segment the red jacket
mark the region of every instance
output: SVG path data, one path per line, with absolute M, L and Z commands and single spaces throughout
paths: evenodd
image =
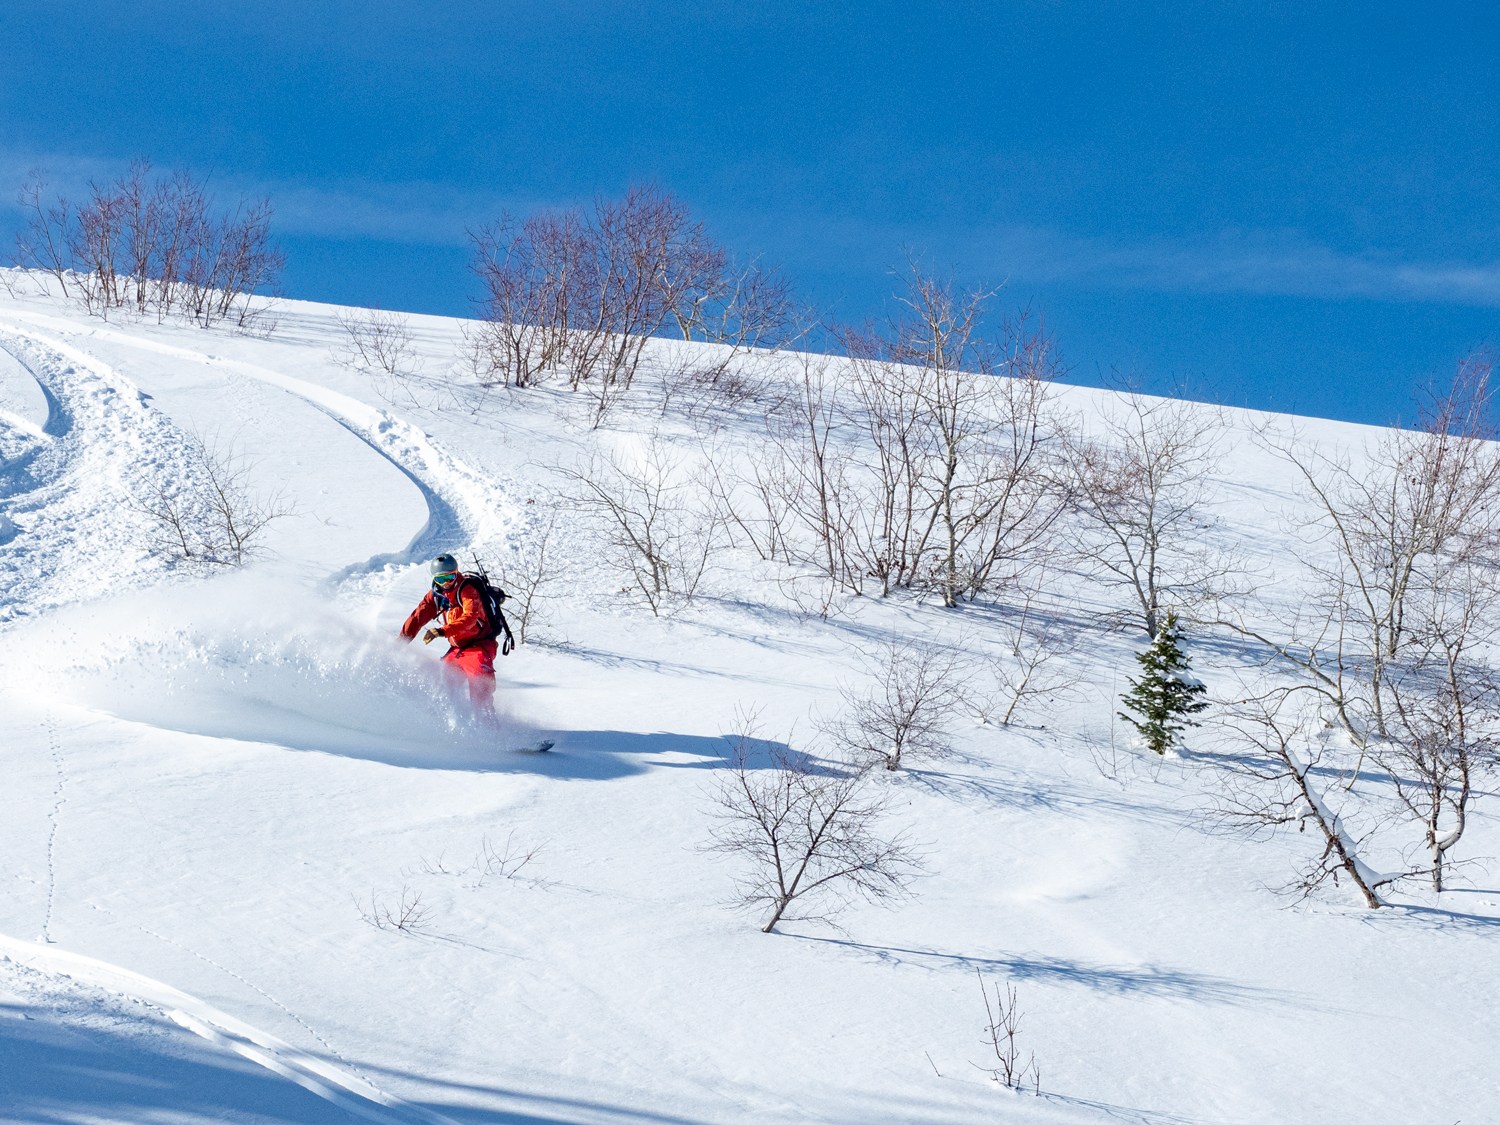
M 402 627 L 401 634 L 407 641 L 415 638 L 424 625 L 440 615 L 443 623 L 438 632 L 456 648 L 464 648 L 485 641 L 493 641 L 493 629 L 486 615 L 482 600 L 470 575 L 460 575 L 455 588 L 446 598 L 449 604 L 446 608 L 440 605 L 435 591 L 430 590 L 408 617 Z

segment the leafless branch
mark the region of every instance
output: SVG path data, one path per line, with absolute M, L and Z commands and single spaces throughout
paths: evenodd
M 780 922 L 795 920 L 829 922 L 854 900 L 887 901 L 906 896 L 910 881 L 921 872 L 921 861 L 903 833 L 887 838 L 877 830 L 885 802 L 868 788 L 865 772 L 818 767 L 783 746 L 771 747 L 763 767 L 752 762 L 758 748 L 753 716 L 742 716 L 730 741 L 730 759 L 712 793 L 715 824 L 709 850 L 742 860 L 743 870 L 736 884 L 736 904 L 767 912 L 762 932 L 772 932 Z

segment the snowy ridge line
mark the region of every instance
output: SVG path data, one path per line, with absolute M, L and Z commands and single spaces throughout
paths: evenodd
M 413 480 L 426 496 L 429 507 L 429 523 L 406 548 L 406 561 L 411 561 L 437 548 L 436 539 L 452 532 L 475 544 L 502 539 L 516 522 L 520 511 L 503 488 L 441 448 L 426 432 L 402 418 L 337 391 L 256 364 L 98 327 L 91 335 L 155 353 L 199 362 L 208 366 L 235 370 L 307 401 L 354 434 Z M 7 315 L 67 331 L 76 331 L 76 326 L 54 317 L 8 309 Z M 458 528 L 444 528 L 433 509 L 435 500 L 453 503 Z M 372 571 L 392 560 L 381 556 L 365 565 Z M 346 571 L 337 576 L 348 579 L 356 572 Z M 25 332 L 14 324 L 10 331 Z
M 450 1118 L 394 1097 L 324 1061 L 299 1050 L 171 986 L 104 961 L 52 947 L 47 949 L 0 933 L 0 956 L 35 970 L 61 976 L 128 997 L 160 1010 L 167 1019 L 213 1043 L 229 1050 L 357 1116 L 382 1125 L 410 1125 L 411 1121 L 434 1125 L 457 1125 Z

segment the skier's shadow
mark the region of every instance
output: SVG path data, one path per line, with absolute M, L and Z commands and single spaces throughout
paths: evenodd
M 552 776 L 584 780 L 607 780 L 657 769 L 685 769 L 710 770 L 730 767 L 740 760 L 751 770 L 771 768 L 788 758 L 798 758 L 798 753 L 781 742 L 728 735 L 718 737 L 661 732 L 635 732 L 610 730 L 539 732 L 539 737 L 555 743 L 549 751 L 509 753 L 496 769 L 524 770 Z

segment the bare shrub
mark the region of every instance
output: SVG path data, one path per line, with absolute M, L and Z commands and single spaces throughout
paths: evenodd
M 461 867 L 449 867 L 441 854 L 434 860 L 422 858 L 419 868 L 421 873 L 430 876 L 466 877 L 472 880 L 471 886 L 477 890 L 493 879 L 516 880 L 544 850 L 544 844 L 529 845 L 517 842 L 516 833 L 513 829 L 507 836 L 503 844 L 496 845 L 488 835 L 483 837 L 478 851 L 471 862 Z
M 529 844 L 517 840 L 517 831 L 511 830 L 502 843 L 497 843 L 487 835 L 482 838 L 478 850 L 469 863 L 450 865 L 442 853 L 435 859 L 422 857 L 414 873 L 432 877 L 449 877 L 467 880 L 465 890 L 477 890 L 496 880 L 519 882 L 535 888 L 550 889 L 554 884 L 526 873 L 545 848 L 545 844 Z
M 515 540 L 512 551 L 502 555 L 498 571 L 499 581 L 509 596 L 518 643 L 525 644 L 537 628 L 545 626 L 547 619 L 545 591 L 560 578 L 564 567 L 563 554 L 564 538 L 560 526 L 559 497 L 545 493 L 539 498 L 529 498 L 526 504 L 540 510 L 541 515 Z
M 693 363 L 676 374 L 711 384 L 726 378 L 734 359 L 752 348 L 775 344 L 791 312 L 785 280 L 756 264 L 738 268 L 674 196 L 652 185 L 635 185 L 619 200 L 597 196 L 590 206 L 501 220 L 469 233 L 476 252 L 471 267 L 484 287 L 479 324 L 469 338 L 474 361 L 481 379 L 519 387 L 531 386 L 556 373 L 564 374 L 571 388 L 593 396 L 593 423 L 597 426 L 637 377 L 651 337 L 672 331 L 684 338 L 723 345 L 708 364 Z
M 430 932 L 433 920 L 433 910 L 422 902 L 422 894 L 403 884 L 398 900 L 392 900 L 371 891 L 367 903 L 354 900 L 362 921 L 376 929 L 395 931 L 415 936 Z
M 907 759 L 940 757 L 951 751 L 947 732 L 969 698 L 970 670 L 958 652 L 908 640 L 892 643 L 862 656 L 868 679 L 862 684 L 846 685 L 841 691 L 843 707 L 835 717 L 820 724 L 820 729 L 840 753 L 860 762 L 875 762 L 892 771 L 899 770 Z
M 1005 726 L 1033 711 L 1044 711 L 1059 703 L 1077 697 L 1082 674 L 1070 660 L 1080 645 L 1076 633 L 1034 607 L 1034 592 L 1028 591 L 1020 611 L 999 623 L 996 629 L 1001 650 L 999 656 L 986 663 L 993 690 L 975 697 L 976 709 L 981 720 Z
M 543 849 L 544 845 L 524 845 L 517 842 L 513 830 L 500 847 L 495 846 L 487 835 L 483 838 L 480 850 L 471 868 L 475 881 L 474 886 L 482 886 L 487 880 L 496 879 L 514 880 L 519 877 L 522 871 L 529 867 Z
M 338 365 L 360 373 L 376 381 L 379 393 L 389 402 L 399 398 L 411 404 L 418 403 L 412 384 L 421 374 L 424 364 L 406 316 L 378 309 L 358 310 L 340 311 L 334 318 L 342 332 L 340 340 L 330 349 L 332 358 Z
M 663 440 L 650 438 L 638 457 L 627 463 L 618 456 L 593 455 L 582 468 L 561 468 L 557 471 L 569 484 L 569 501 L 596 521 L 617 566 L 646 600 L 654 615 L 659 615 L 674 602 L 691 601 L 723 536 L 723 518 L 707 504 L 708 496 L 688 474 L 684 465 Z
M 90 313 L 106 317 L 114 310 L 130 310 L 138 315 L 184 316 L 206 327 L 226 321 L 246 330 L 256 327 L 264 311 L 253 304 L 252 297 L 274 287 L 284 265 L 284 255 L 270 239 L 271 205 L 267 199 L 243 199 L 226 210 L 217 210 L 205 182 L 182 170 L 165 176 L 153 174 L 149 161 L 137 158 L 113 183 L 90 183 L 86 199 L 75 206 L 62 198 L 51 201 L 40 173 L 32 173 L 21 188 L 20 203 L 26 219 L 16 243 L 19 264 L 47 272 L 58 281 L 63 295 L 73 297 Z
M 886 801 L 868 786 L 865 771 L 820 767 L 785 747 L 771 747 L 769 764 L 758 768 L 751 761 L 757 743 L 753 718 L 742 716 L 736 732 L 730 736 L 730 758 L 712 794 L 715 825 L 708 849 L 741 860 L 745 869 L 736 882 L 736 905 L 768 912 L 761 931 L 769 933 L 785 920 L 830 922 L 855 900 L 888 901 L 907 895 L 910 881 L 922 872 L 920 859 L 904 833 L 888 838 L 877 829 Z
M 219 565 L 242 566 L 258 553 L 263 533 L 273 523 L 293 513 L 290 503 L 279 493 L 263 498 L 252 492 L 247 482 L 254 465 L 231 445 L 223 446 L 192 436 L 184 456 L 186 475 L 174 481 L 159 477 L 146 495 L 132 498 L 131 507 L 147 520 L 150 549 L 171 558 Z
M 1218 813 L 1224 823 L 1253 837 L 1295 825 L 1299 833 L 1311 828 L 1318 854 L 1301 869 L 1295 888 L 1305 896 L 1343 876 L 1356 888 L 1367 908 L 1380 908 L 1379 890 L 1400 877 L 1377 874 L 1362 857 L 1376 830 L 1364 813 L 1358 796 L 1346 790 L 1336 795 L 1338 770 L 1331 766 L 1329 730 L 1322 722 L 1312 695 L 1292 689 L 1272 692 L 1233 703 L 1234 717 L 1228 728 L 1237 735 L 1243 752 L 1228 756 L 1221 762 L 1231 781 L 1221 795 Z M 1350 826 L 1357 817 L 1362 826 Z
M 1067 441 L 1073 511 L 1078 518 L 1080 555 L 1104 584 L 1127 590 L 1147 634 L 1154 641 L 1165 609 L 1189 610 L 1215 595 L 1236 566 L 1223 549 L 1213 546 L 1204 502 L 1208 483 L 1219 461 L 1223 422 L 1215 410 L 1201 404 L 1132 394 L 1119 396 L 1103 416 L 1103 441 Z
M 1023 1013 L 1019 1007 L 1017 987 L 1007 981 L 1003 994 L 998 983 L 993 984 L 993 1001 L 981 973 L 976 969 L 986 1011 L 985 1042 L 992 1052 L 995 1063 L 976 1066 L 1004 1088 L 1018 1091 L 1030 1084 L 1035 1094 L 1040 1096 L 1040 1071 L 1033 1052 L 1029 1052 L 1023 1063 L 1018 1035 Z

